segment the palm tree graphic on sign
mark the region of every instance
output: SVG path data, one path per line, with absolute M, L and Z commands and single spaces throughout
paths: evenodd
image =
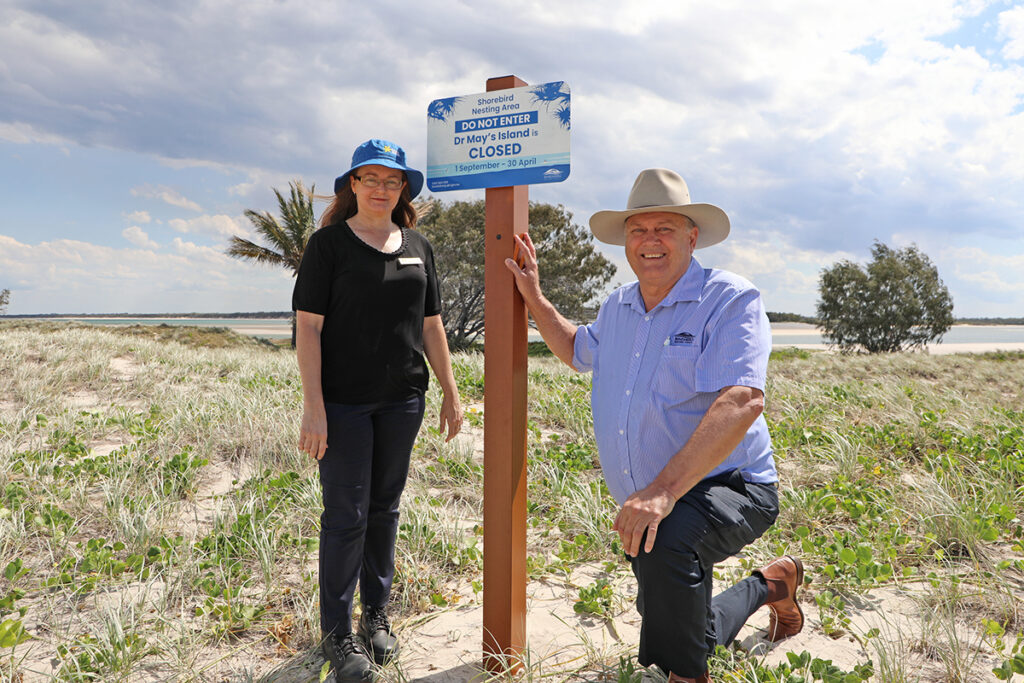
M 570 120 L 570 109 L 568 104 L 564 104 L 555 112 L 559 119 L 561 125 L 567 129 L 571 129 Z
M 428 117 L 436 119 L 442 122 L 446 121 L 453 111 L 456 103 L 463 99 L 462 97 L 452 97 L 434 100 L 428 107 Z
M 533 101 L 544 103 L 546 108 L 549 108 L 552 103 L 560 103 L 561 106 L 556 110 L 555 114 L 561 125 L 567 129 L 571 129 L 570 120 L 570 92 L 563 90 L 564 81 L 546 83 L 535 88 L 530 91 L 533 96 Z

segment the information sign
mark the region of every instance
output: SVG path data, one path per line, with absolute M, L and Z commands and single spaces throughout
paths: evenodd
M 428 137 L 427 188 L 434 192 L 466 189 L 503 187 L 565 181 L 569 174 L 570 89 L 567 83 L 559 81 L 543 84 L 435 100 L 428 106 Z

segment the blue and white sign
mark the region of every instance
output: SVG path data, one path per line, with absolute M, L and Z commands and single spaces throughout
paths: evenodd
M 567 83 L 560 81 L 435 100 L 428 106 L 428 139 L 427 186 L 430 192 L 560 182 L 568 177 L 570 169 L 569 141 L 570 135 L 570 90 Z

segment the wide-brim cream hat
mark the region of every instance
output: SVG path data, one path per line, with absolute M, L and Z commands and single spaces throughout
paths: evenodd
M 699 228 L 696 249 L 714 245 L 726 239 L 730 231 L 730 222 L 725 212 L 716 206 L 700 203 L 691 203 L 688 187 L 682 177 L 669 169 L 646 169 L 639 174 L 629 195 L 625 211 L 600 211 L 592 215 L 589 222 L 591 231 L 599 241 L 615 245 L 625 245 L 625 220 L 631 216 L 642 213 L 661 212 L 677 213 L 689 217 Z

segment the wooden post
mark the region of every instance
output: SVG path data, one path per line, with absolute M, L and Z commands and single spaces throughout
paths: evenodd
M 526 638 L 526 501 L 527 483 L 526 450 L 527 321 L 525 305 L 504 262 L 513 255 L 513 235 L 527 231 L 528 222 L 528 185 L 486 189 L 485 302 L 485 332 L 484 528 L 483 647 L 485 668 L 494 673 L 519 668 Z M 514 76 L 487 79 L 487 92 L 528 85 Z

